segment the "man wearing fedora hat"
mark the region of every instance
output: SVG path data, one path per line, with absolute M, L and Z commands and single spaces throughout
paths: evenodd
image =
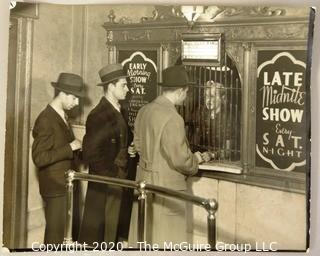
M 84 159 L 89 166 L 89 174 L 101 175 L 110 177 L 125 178 L 128 155 L 127 151 L 129 131 L 127 123 L 127 115 L 124 108 L 121 107 L 119 101 L 124 100 L 128 91 L 126 75 L 121 64 L 110 64 L 100 69 L 99 75 L 102 82 L 97 85 L 103 87 L 104 94 L 97 106 L 89 113 L 86 123 L 86 133 L 83 140 L 83 155 Z M 116 242 L 122 192 L 122 189 L 119 187 L 89 182 L 85 202 L 85 206 L 79 239 L 80 242 L 85 242 L 89 244 L 105 242 Z
M 60 73 L 57 83 L 52 81 L 52 85 L 55 89 L 55 97 L 39 115 L 35 122 L 33 130 L 32 158 L 36 166 L 39 170 L 39 181 L 40 193 L 45 203 L 45 212 L 46 226 L 45 230 L 44 243 L 49 244 L 58 244 L 63 242 L 64 236 L 64 227 L 66 211 L 65 171 L 76 168 L 75 163 L 76 152 L 81 148 L 81 142 L 75 138 L 67 120 L 65 111 L 71 109 L 79 104 L 79 97 L 84 97 L 84 84 L 82 78 L 78 75 L 70 73 Z M 76 231 L 77 225 L 75 220 L 74 231 L 74 236 Z
M 210 160 L 210 156 L 208 152 L 201 154 L 200 152 L 192 153 L 185 135 L 184 121 L 177 111 L 174 105 L 182 105 L 187 95 L 188 87 L 190 84 L 186 70 L 183 66 L 177 65 L 163 70 L 162 95 L 157 97 L 154 101 L 146 105 L 140 109 L 136 118 L 134 128 L 134 144 L 140 157 L 137 173 L 137 180 L 144 180 L 148 183 L 161 186 L 180 191 L 187 191 L 186 177 L 197 172 L 199 163 Z M 150 213 L 147 217 L 147 242 L 151 243 L 155 243 L 163 246 L 165 241 L 178 243 L 187 241 L 186 220 L 186 206 L 183 202 L 163 197 L 161 195 L 155 194 L 147 197 L 153 201 L 147 204 L 149 208 Z M 136 247 L 136 232 L 137 212 L 134 208 L 131 224 L 132 229 L 130 230 L 129 241 L 130 245 Z

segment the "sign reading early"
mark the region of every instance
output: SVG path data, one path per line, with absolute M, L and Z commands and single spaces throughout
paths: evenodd
M 306 87 L 305 83 L 306 65 L 306 51 L 258 51 L 258 57 L 256 115 L 256 166 L 271 168 L 284 171 L 298 170 L 303 171 L 306 163 L 306 139 L 307 135 L 306 128 L 306 112 L 305 108 L 306 100 Z
M 122 64 L 127 73 L 128 77 L 128 87 L 130 92 L 129 105 L 128 104 L 129 112 L 129 118 L 128 122 L 130 127 L 133 129 L 135 119 L 140 108 L 151 101 L 156 97 L 157 93 L 157 67 L 154 60 L 146 56 L 143 52 L 139 51 L 135 51 L 130 54 L 130 56 L 122 61 Z

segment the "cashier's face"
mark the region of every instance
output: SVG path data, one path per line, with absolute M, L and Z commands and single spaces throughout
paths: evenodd
M 205 104 L 207 109 L 212 111 L 216 114 L 220 112 L 222 100 L 221 95 L 221 88 L 219 88 L 213 83 L 207 83 L 208 87 L 205 90 Z

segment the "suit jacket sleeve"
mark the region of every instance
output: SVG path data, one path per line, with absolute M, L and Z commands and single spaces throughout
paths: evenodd
M 167 123 L 164 128 L 161 138 L 161 148 L 166 156 L 170 165 L 174 167 L 178 171 L 186 175 L 192 175 L 196 173 L 198 169 L 198 161 L 195 155 L 191 151 L 185 134 L 184 123 L 182 118 L 176 119 L 171 118 Z
M 36 121 L 33 131 L 34 141 L 32 147 L 32 157 L 35 164 L 38 168 L 44 167 L 62 160 L 67 160 L 73 158 L 73 152 L 68 142 L 66 142 L 63 146 L 54 148 L 54 133 L 53 129 L 50 125 L 50 121 L 45 118 L 41 118 Z

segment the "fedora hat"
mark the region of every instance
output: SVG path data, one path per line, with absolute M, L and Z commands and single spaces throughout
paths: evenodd
M 56 89 L 60 91 L 62 91 L 69 94 L 72 94 L 79 97 L 83 97 L 85 94 L 84 85 L 82 77 L 76 74 L 70 73 L 60 73 L 57 82 L 51 82 L 52 86 Z
M 102 82 L 96 85 L 98 86 L 102 86 L 112 81 L 120 78 L 124 78 L 128 77 L 121 64 L 117 63 L 118 64 L 110 64 L 105 66 L 99 70 L 99 74 L 101 81 Z
M 189 78 L 184 66 L 182 65 L 175 65 L 177 66 L 172 66 L 167 68 L 163 70 L 162 74 L 162 78 L 163 82 L 158 85 L 165 87 L 169 87 L 176 88 L 183 87 L 194 84 L 194 83 L 189 81 Z

